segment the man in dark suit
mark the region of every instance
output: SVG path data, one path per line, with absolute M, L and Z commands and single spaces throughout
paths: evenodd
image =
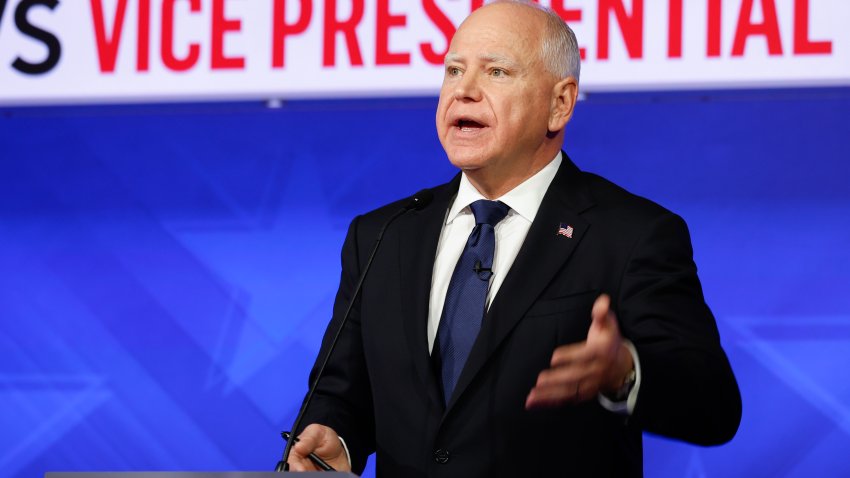
M 440 140 L 451 162 L 463 172 L 449 183 L 433 188 L 433 202 L 421 210 L 406 213 L 391 224 L 315 395 L 289 465 L 295 470 L 314 469 L 306 455 L 313 451 L 339 469 L 362 470 L 367 456 L 376 451 L 379 476 L 599 476 L 622 477 L 642 476 L 641 432 L 647 431 L 702 444 L 721 444 L 735 436 L 742 408 L 737 384 L 720 343 L 714 319 L 703 299 L 686 225 L 678 216 L 595 175 L 581 172 L 560 150 L 576 102 L 579 72 L 578 51 L 573 33 L 554 13 L 528 2 L 498 2 L 475 11 L 461 26 L 450 44 L 436 121 Z M 404 204 L 399 201 L 353 220 L 342 253 L 343 271 L 332 320 L 319 357 L 323 357 L 351 296 L 379 228 Z

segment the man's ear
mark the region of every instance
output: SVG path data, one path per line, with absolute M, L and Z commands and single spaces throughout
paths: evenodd
M 571 118 L 573 113 L 578 94 L 578 84 L 576 80 L 572 75 L 555 84 L 552 91 L 552 103 L 548 127 L 549 132 L 557 132 L 562 130 Z

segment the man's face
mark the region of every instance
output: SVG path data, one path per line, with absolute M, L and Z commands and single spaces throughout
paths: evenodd
M 506 177 L 529 165 L 542 146 L 548 131 L 548 123 L 553 103 L 552 96 L 555 80 L 545 69 L 540 56 L 540 40 L 545 23 L 536 12 L 511 4 L 496 4 L 477 11 L 463 23 L 452 40 L 446 59 L 445 77 L 442 85 L 436 119 L 439 138 L 452 164 L 468 172 L 485 170 L 498 176 Z

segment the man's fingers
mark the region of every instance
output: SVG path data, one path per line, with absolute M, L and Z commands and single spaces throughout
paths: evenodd
M 570 383 L 587 379 L 596 372 L 593 362 L 580 366 L 575 366 L 557 367 L 544 370 L 538 376 L 536 386 L 546 386 L 556 384 Z
M 576 401 L 581 401 L 591 397 L 587 393 L 593 390 L 593 395 L 595 395 L 597 388 L 592 381 L 588 380 L 584 381 L 578 380 L 573 381 L 562 382 L 536 386 L 530 391 L 529 396 L 537 400 L 547 402 L 560 403 Z
M 554 350 L 550 363 L 551 368 L 558 367 L 569 366 L 575 364 L 582 364 L 594 359 L 595 352 L 587 347 L 585 342 L 581 342 L 574 344 L 561 346 Z
M 307 457 L 311 453 L 315 453 L 317 448 L 313 443 L 306 443 L 302 440 L 293 445 L 292 450 L 293 453 L 301 457 Z
M 540 372 L 535 386 L 530 392 L 527 398 L 526 407 L 530 408 L 538 406 L 551 406 L 571 402 L 583 401 L 593 397 L 598 390 L 600 371 L 599 361 L 581 359 L 569 362 L 566 366 L 554 367 Z
M 304 429 L 302 433 L 298 437 L 298 441 L 293 445 L 292 450 L 302 457 L 305 457 L 311 453 L 316 452 L 320 445 L 323 437 L 323 430 L 321 426 L 315 424 L 311 424 Z
M 290 455 L 288 461 L 290 471 L 319 471 L 317 467 L 305 455 L 301 456 L 293 447 L 293 451 Z
M 573 402 L 578 402 L 588 400 L 596 395 L 598 387 L 592 379 L 553 383 L 548 385 L 536 386 L 530 391 L 526 401 L 526 408 L 532 408 L 542 406 L 553 406 Z
M 558 387 L 536 387 L 531 390 L 526 401 L 526 408 L 531 408 L 541 406 L 551 406 L 563 404 L 574 400 L 578 392 L 580 385 L 576 384 L 563 384 Z
M 309 427 L 298 437 L 299 441 L 294 444 L 288 462 L 290 471 L 318 471 L 318 469 L 307 456 L 315 452 L 318 445 L 318 438 L 316 433 L 308 432 Z

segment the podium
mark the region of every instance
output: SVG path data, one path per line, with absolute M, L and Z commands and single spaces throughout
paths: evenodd
M 167 471 L 163 472 L 46 472 L 43 478 L 280 478 L 282 473 L 270 472 L 174 472 Z M 359 478 L 355 474 L 347 472 L 299 472 L 291 475 L 300 478 L 317 478 L 323 476 L 330 478 L 329 473 L 333 474 L 333 478 Z

